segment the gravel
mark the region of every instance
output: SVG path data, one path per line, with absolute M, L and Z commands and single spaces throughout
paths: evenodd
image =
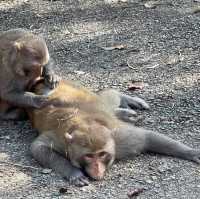
M 64 78 L 78 81 L 95 91 L 108 87 L 115 88 L 128 94 L 143 97 L 150 105 L 152 110 L 138 113 L 143 119 L 136 124 L 170 136 L 191 146 L 198 147 L 200 142 L 200 91 L 199 87 L 200 73 L 199 47 L 200 43 L 200 14 L 198 10 L 200 2 L 196 0 L 169 0 L 150 3 L 153 7 L 148 7 L 149 2 L 142 0 L 81 0 L 77 1 L 69 0 L 50 1 L 44 0 L 0 0 L 0 31 L 18 27 L 31 29 L 35 33 L 42 34 L 46 39 L 52 55 L 56 61 L 55 70 Z M 36 136 L 36 132 L 32 130 L 28 122 L 0 122 L 0 198 L 4 199 L 17 198 L 36 198 L 105 199 L 126 199 L 129 192 L 137 189 L 144 188 L 137 198 L 168 199 L 198 199 L 200 194 L 200 170 L 196 164 L 174 158 L 157 155 L 141 155 L 125 162 L 116 162 L 103 181 L 99 182 L 92 182 L 88 187 L 78 188 L 71 186 L 57 174 L 50 170 L 45 170 L 30 156 L 29 145 Z M 126 91 L 131 81 L 144 82 L 145 87 L 141 90 Z M 123 45 L 125 48 L 118 49 L 113 47 Z

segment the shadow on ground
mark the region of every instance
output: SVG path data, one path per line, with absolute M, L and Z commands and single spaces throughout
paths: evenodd
M 151 111 L 138 113 L 145 118 L 137 124 L 161 132 L 195 147 L 199 147 L 200 143 L 199 133 L 200 97 L 199 83 L 200 75 L 199 47 L 200 41 L 199 33 L 200 25 L 200 13 L 190 14 L 183 11 L 199 4 L 188 0 L 178 1 L 167 0 L 168 4 L 159 5 L 153 9 L 144 8 L 145 1 L 115 1 L 108 3 L 101 1 L 62 1 L 36 1 L 16 0 L 12 1 L 0 1 L 0 31 L 18 27 L 30 29 L 36 33 L 42 34 L 47 40 L 52 56 L 56 61 L 55 69 L 63 78 L 77 80 L 94 90 L 112 87 L 132 95 L 138 95 L 146 99 L 151 104 Z M 138 198 L 198 198 L 200 193 L 200 178 L 199 167 L 192 163 L 162 156 L 142 155 L 131 161 L 116 163 L 103 182 L 91 182 L 90 186 L 82 188 L 69 187 L 67 183 L 54 173 L 44 174 L 41 167 L 31 158 L 29 151 L 29 145 L 36 135 L 27 122 L 0 122 L 0 198 L 74 198 L 78 199 L 85 198 L 127 198 L 128 191 L 142 186 L 146 189 Z M 145 82 L 145 89 L 133 92 L 127 91 L 128 83 L 133 80 Z M 116 45 L 124 45 L 123 49 L 106 50 L 104 48 Z M 63 195 L 59 194 L 60 187 L 68 187 L 67 193 Z M 26 165 L 26 168 L 19 165 Z

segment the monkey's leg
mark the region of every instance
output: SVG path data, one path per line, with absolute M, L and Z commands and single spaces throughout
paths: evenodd
M 56 75 L 53 69 L 54 65 L 54 63 L 53 59 L 50 58 L 49 62 L 44 66 L 43 71 L 42 77 L 43 76 L 45 80 L 45 84 L 52 89 L 56 88 L 57 87 L 59 82 L 62 79 L 57 75 Z
M 27 119 L 27 115 L 25 111 L 18 108 L 14 108 L 11 110 L 6 111 L 8 112 L 0 112 L 0 120 L 17 120 L 15 121 L 20 120 L 25 120 Z
M 110 89 L 112 90 L 107 90 L 100 92 L 99 91 L 99 95 L 105 103 L 106 103 L 114 110 L 118 108 L 133 109 L 149 109 L 149 105 L 142 99 L 138 97 L 132 97 L 125 94 L 123 94 L 115 90 Z
M 56 173 L 58 173 L 63 177 L 68 180 L 69 180 L 69 182 L 77 186 L 83 186 L 88 185 L 88 182 L 81 170 L 71 165 L 71 163 L 63 156 L 59 153 L 54 150 L 55 145 L 54 144 L 53 139 L 48 137 L 44 135 L 41 135 L 32 143 L 31 148 L 31 152 L 33 156 L 42 166 L 53 169 Z
M 22 109 L 14 107 L 10 105 L 6 102 L 0 100 L 0 120 L 23 120 L 27 119 L 27 115 L 25 111 Z
M 130 125 L 125 125 L 121 127 L 114 133 L 114 135 L 116 142 L 116 155 L 118 159 L 122 158 L 132 156 L 138 153 L 143 152 L 152 152 L 176 157 L 200 163 L 200 150 L 194 149 L 180 142 L 170 138 L 164 135 L 150 131 L 140 128 L 135 127 Z

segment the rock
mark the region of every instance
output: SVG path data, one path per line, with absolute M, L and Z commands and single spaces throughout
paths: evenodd
M 147 183 L 150 184 L 154 183 L 153 182 L 153 180 L 148 179 L 144 181 Z
M 43 174 L 50 174 L 52 171 L 52 169 L 44 169 L 40 172 Z

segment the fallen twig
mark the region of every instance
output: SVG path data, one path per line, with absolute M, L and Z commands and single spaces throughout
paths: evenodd
M 126 48 L 126 45 L 120 44 L 122 45 L 117 45 L 108 47 L 104 47 L 100 46 L 100 48 L 103 48 L 101 49 L 109 51 L 113 50 L 118 49 L 116 50 L 121 50 Z
M 127 61 L 127 66 L 132 69 L 136 69 L 134 67 L 129 64 L 129 61 Z
M 36 167 L 31 166 L 23 165 L 17 163 L 13 163 L 5 161 L 1 161 L 0 159 L 0 166 L 3 166 L 5 164 L 12 166 L 21 167 L 19 168 L 26 169 L 39 170 L 41 169 Z
M 140 188 L 132 190 L 127 194 L 128 198 L 132 198 L 137 196 L 144 191 L 144 188 Z

